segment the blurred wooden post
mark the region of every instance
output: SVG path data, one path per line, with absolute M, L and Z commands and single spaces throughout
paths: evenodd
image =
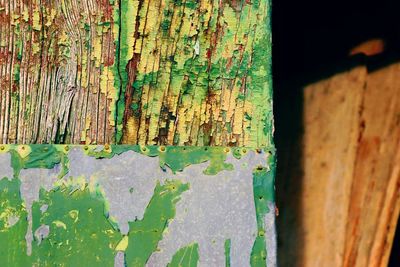
M 303 250 L 300 262 L 293 263 L 298 266 L 335 266 L 361 266 L 387 266 L 400 208 L 399 188 L 400 180 L 400 64 L 393 64 L 375 71 L 368 71 L 366 66 L 360 66 L 304 88 L 303 172 L 301 187 L 301 222 Z

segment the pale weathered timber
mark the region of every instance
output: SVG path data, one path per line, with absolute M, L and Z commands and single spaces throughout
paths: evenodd
M 359 117 L 360 128 L 356 158 L 354 164 L 354 171 L 351 190 L 351 201 L 348 212 L 349 214 L 346 232 L 347 236 L 343 266 L 386 266 L 389 256 L 393 237 L 399 215 L 400 205 L 400 163 L 399 159 L 400 147 L 400 80 L 398 79 L 400 71 L 400 65 L 398 63 L 368 74 Z
M 282 242 L 281 252 L 282 266 L 332 267 L 375 266 L 387 266 L 400 209 L 400 123 L 399 119 L 400 109 L 400 83 L 398 79 L 400 71 L 400 64 L 397 63 L 374 71 L 369 71 L 366 66 L 360 66 L 305 87 L 303 91 L 304 95 L 303 117 L 304 131 L 301 140 L 301 171 L 289 173 L 288 187 L 294 183 L 297 187 L 288 189 L 291 194 L 286 194 L 287 198 L 280 200 L 282 206 L 280 212 L 283 217 L 280 233 Z
M 349 204 L 352 200 L 351 187 L 353 176 L 353 166 L 357 148 L 359 122 L 358 118 L 364 84 L 367 73 L 365 67 L 359 67 L 347 73 L 337 75 L 329 79 L 307 87 L 304 92 L 304 127 L 303 160 L 304 178 L 302 182 L 301 204 L 302 208 L 301 216 L 303 221 L 299 226 L 304 228 L 304 266 L 341 266 L 346 238 L 346 228 Z
M 217 145 L 262 147 L 272 144 L 272 99 L 270 73 L 271 41 L 269 20 L 270 5 L 268 0 L 252 1 L 182 0 L 45 0 L 0 0 L 0 139 L 2 143 L 73 143 L 96 144 L 111 143 L 187 145 Z

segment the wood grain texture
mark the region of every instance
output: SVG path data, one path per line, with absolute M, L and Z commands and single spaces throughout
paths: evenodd
M 352 198 L 351 187 L 353 176 L 354 162 L 356 153 L 359 127 L 359 109 L 361 104 L 363 90 L 367 73 L 365 67 L 359 67 L 347 73 L 337 75 L 329 79 L 305 88 L 304 95 L 304 123 L 305 131 L 303 147 L 303 160 L 304 178 L 302 182 L 302 193 L 301 197 L 302 205 L 302 225 L 305 230 L 304 235 L 304 266 L 341 266 L 345 245 L 347 241 L 346 230 L 346 223 L 348 219 L 348 208 Z
M 1 27 L 1 51 L 2 56 L 1 69 L 1 102 L 0 135 L 3 143 L 22 143 L 95 142 L 101 143 L 112 142 L 114 133 L 113 119 L 109 111 L 115 101 L 113 85 L 106 83 L 100 86 L 103 77 L 108 74 L 104 69 L 113 63 L 115 52 L 111 26 L 109 22 L 112 18 L 108 1 L 70 1 L 66 0 L 44 1 L 37 0 L 21 1 L 2 1 L 0 5 Z
M 348 212 L 349 216 L 346 232 L 347 239 L 344 257 L 344 266 L 386 266 L 391 246 L 391 242 L 399 214 L 400 196 L 400 175 L 399 171 L 400 165 L 399 157 L 400 149 L 400 82 L 398 78 L 400 71 L 400 64 L 395 64 L 372 73 L 367 76 L 360 114 L 360 127 L 357 152 L 355 160 L 351 191 L 351 200 Z
M 398 78 L 400 71 L 400 64 L 396 63 L 375 71 L 369 71 L 366 66 L 360 66 L 307 86 L 304 90 L 303 122 L 304 130 L 301 140 L 301 171 L 288 173 L 288 186 L 295 184 L 286 198 L 281 200 L 281 215 L 283 219 L 280 229 L 283 233 L 280 259 L 282 266 L 341 266 L 345 267 L 362 266 L 387 266 L 400 209 L 400 82 Z M 293 206 L 292 201 L 298 202 L 298 206 Z M 290 252 L 285 259 L 286 250 Z M 286 239 L 292 236 L 294 241 Z M 292 232 L 298 233 L 294 238 Z
M 0 101 L 0 135 L 2 143 L 78 143 L 93 144 L 114 143 L 178 145 L 216 145 L 261 147 L 272 144 L 272 98 L 270 64 L 271 60 L 270 5 L 268 0 L 247 1 L 191 0 L 20 0 L 0 0 L 0 80 L 1 84 Z

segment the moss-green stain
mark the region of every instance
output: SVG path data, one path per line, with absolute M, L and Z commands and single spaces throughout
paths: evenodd
M 197 243 L 193 243 L 180 249 L 176 252 L 172 258 L 171 262 L 166 266 L 170 267 L 197 267 L 199 259 L 199 247 Z
M 174 180 L 172 181 L 168 181 L 164 184 L 157 183 L 153 196 L 145 211 L 143 219 L 141 220 L 129 223 L 130 228 L 129 235 L 129 244 L 126 250 L 126 261 L 128 266 L 140 267 L 145 265 L 152 253 L 156 250 L 158 243 L 162 238 L 163 232 L 168 226 L 169 221 L 175 217 L 175 205 L 180 199 L 180 195 L 185 191 L 189 189 L 189 185 Z
M 269 211 L 268 204 L 274 202 L 274 182 L 276 163 L 274 156 L 270 156 L 268 161 L 270 170 L 264 167 L 259 167 L 253 171 L 253 188 L 254 200 L 256 212 L 257 226 L 258 232 L 252 249 L 250 261 L 252 267 L 265 267 L 267 254 L 265 232 L 265 216 Z
M 27 229 L 27 212 L 20 196 L 20 182 L 18 179 L 8 180 L 7 178 L 3 178 L 0 182 L 0 261 L 2 266 L 7 266 L 7 264 L 12 262 L 13 266 L 27 266 L 27 264 L 25 234 Z
M 64 176 L 68 170 L 68 158 L 64 150 L 65 146 L 41 145 L 25 145 L 21 146 L 10 146 L 11 162 L 14 172 L 14 177 L 18 177 L 21 170 L 24 169 L 39 168 L 52 169 L 56 164 L 61 164 L 61 170 L 60 177 Z
M 104 198 L 99 194 L 93 193 L 86 187 L 82 190 L 76 190 L 72 187 L 63 185 L 59 188 L 46 192 L 41 189 L 40 196 L 40 201 L 34 203 L 32 208 L 33 214 L 33 232 L 42 225 L 48 225 L 50 228 L 49 236 L 39 243 L 37 239 L 33 242 L 32 257 L 32 263 L 36 266 L 48 266 L 52 265 L 75 266 L 82 266 L 82 264 L 90 264 L 90 266 L 113 266 L 114 262 L 115 253 L 114 249 L 121 237 L 120 232 L 114 228 L 106 213 Z M 40 209 L 44 205 L 48 205 L 47 209 L 43 214 Z

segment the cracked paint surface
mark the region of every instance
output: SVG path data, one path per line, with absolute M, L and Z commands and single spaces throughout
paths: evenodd
M 275 168 L 275 152 L 272 138 L 273 130 L 271 64 L 270 0 L 238 1 L 202 0 L 53 0 L 17 0 L 0 2 L 0 142 L 0 159 L 0 264 L 18 266 L 143 266 L 275 266 L 276 251 L 273 183 Z
M 265 147 L 272 144 L 272 108 L 270 0 L 240 1 L 204 0 L 200 1 L 182 0 L 56 0 L 52 1 L 30 0 L 15 0 L 14 2 L 0 1 L 0 130 L 0 143 L 10 143 L 126 144 L 157 145 L 235 146 Z
M 6 247 L 0 255 L 5 263 L 13 262 L 20 266 L 48 266 L 54 263 L 61 263 L 67 266 L 75 266 L 84 262 L 92 266 L 180 266 L 232 266 L 275 266 L 275 246 L 273 178 L 274 151 L 247 149 L 234 150 L 222 148 L 203 148 L 203 152 L 189 147 L 151 147 L 127 146 L 116 153 L 111 153 L 113 147 L 55 146 L 55 150 L 65 154 L 43 153 L 44 157 L 53 157 L 53 159 L 38 158 L 38 162 L 51 162 L 51 164 L 37 164 L 21 169 L 16 173 L 13 166 L 14 153 L 27 158 L 31 152 L 35 154 L 35 146 L 30 146 L 27 153 L 18 146 L 8 145 L 0 155 L 1 166 L 0 195 L 0 237 L 9 242 L 0 244 Z M 217 169 L 214 173 L 206 172 L 216 158 L 231 168 Z M 176 158 L 180 155 L 183 160 L 178 165 L 166 164 L 170 158 Z M 202 157 L 184 157 L 185 153 L 203 153 Z M 163 158 L 162 153 L 172 154 Z M 62 162 L 68 162 L 65 167 Z

